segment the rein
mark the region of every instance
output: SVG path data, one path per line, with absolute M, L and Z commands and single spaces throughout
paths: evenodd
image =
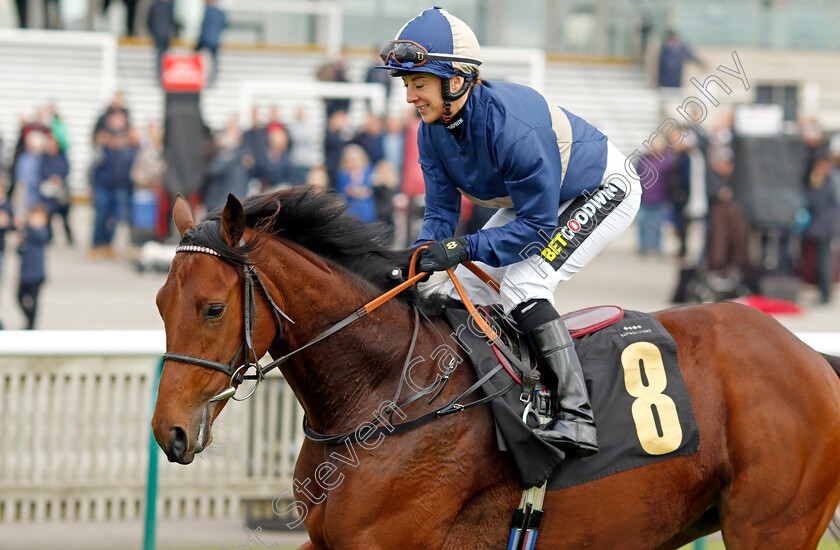
M 162 359 L 218 370 L 230 376 L 229 386 L 207 402 L 221 401 L 230 398 L 241 402 L 252 396 L 267 373 L 281 365 L 297 354 L 334 334 L 362 318 L 425 277 L 428 273 L 416 273 L 415 264 L 418 253 L 428 246 L 422 246 L 415 251 L 411 259 L 408 279 L 337 322 L 298 348 L 261 367 L 253 346 L 253 334 L 255 317 L 257 284 L 270 306 L 278 329 L 275 339 L 281 339 L 283 334 L 282 318 L 294 324 L 293 320 L 274 302 L 259 274 L 251 263 L 245 265 L 242 270 L 244 335 L 242 343 L 231 361 L 227 363 L 176 353 L 165 352 Z M 386 425 L 367 430 L 363 435 L 356 431 L 333 435 L 321 434 L 310 428 L 304 417 L 303 426 L 307 439 L 323 444 L 354 443 L 410 430 L 430 421 L 492 401 L 512 389 L 516 382 L 482 398 L 464 404 L 460 401 L 472 394 L 504 368 L 502 363 L 483 376 L 469 388 L 439 408 L 407 422 L 395 424 L 389 421 Z M 521 372 L 523 389 L 520 399 L 529 400 L 540 374 L 520 360 L 502 343 L 500 338 L 479 313 L 467 296 L 452 269 L 446 269 L 472 319 L 485 335 Z M 442 378 L 438 378 L 432 385 L 398 405 L 405 375 L 410 364 L 419 328 L 418 310 L 414 306 L 414 331 L 390 414 L 391 421 L 396 410 L 436 391 L 429 404 L 437 399 L 454 369 L 454 357 Z M 208 247 L 196 245 L 179 245 L 175 253 L 203 253 L 223 259 L 217 251 Z M 466 267 L 498 293 L 499 284 L 471 262 L 463 262 Z M 236 397 L 236 386 L 245 380 L 256 380 L 256 384 L 245 397 Z M 244 354 L 244 362 L 237 367 L 238 358 Z M 252 366 L 256 374 L 246 374 Z

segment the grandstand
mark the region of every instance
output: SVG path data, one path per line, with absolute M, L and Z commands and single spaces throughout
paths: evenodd
M 93 126 L 115 88 L 123 90 L 134 123 L 139 125 L 162 119 L 164 93 L 154 80 L 155 61 L 152 43 L 132 41 L 118 44 L 113 35 L 1 30 L 0 35 L 0 69 L 4 77 L 1 87 L 5 100 L 0 106 L 0 133 L 11 147 L 19 129 L 19 116 L 47 103 L 56 103 L 71 131 L 71 186 L 77 196 L 86 196 L 88 185 L 86 179 L 92 156 L 91 139 Z M 550 99 L 598 125 L 624 150 L 631 153 L 657 124 L 658 110 L 657 95 L 646 83 L 641 67 L 630 65 L 593 65 L 582 63 L 546 62 L 539 52 L 506 48 L 487 48 L 484 72 L 488 79 L 504 79 L 533 85 L 542 89 Z M 256 80 L 283 83 L 316 83 L 315 72 L 327 59 L 321 51 L 231 48 L 220 53 L 219 79 L 216 86 L 201 93 L 202 110 L 205 122 L 214 128 L 220 128 L 230 117 L 238 112 L 243 83 Z M 277 103 L 284 118 L 290 117 L 296 107 L 303 106 L 316 127 L 324 128 L 324 112 L 317 97 L 301 98 L 260 93 L 253 103 L 264 108 Z M 348 56 L 348 76 L 352 81 L 361 82 L 371 59 L 370 52 Z M 400 82 L 394 79 L 389 111 L 395 113 L 408 110 Z M 362 100 L 351 105 L 350 125 L 361 124 L 366 106 Z M 240 125 L 245 128 L 251 121 L 240 115 Z

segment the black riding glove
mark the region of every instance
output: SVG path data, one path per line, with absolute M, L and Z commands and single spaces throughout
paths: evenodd
M 454 267 L 463 262 L 467 261 L 469 257 L 467 250 L 467 240 L 462 237 L 460 238 L 451 238 L 432 244 L 426 249 L 420 252 L 417 264 L 418 271 L 425 272 L 443 271 Z

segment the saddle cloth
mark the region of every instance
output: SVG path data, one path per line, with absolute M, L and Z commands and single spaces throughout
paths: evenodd
M 517 384 L 512 390 L 490 403 L 496 422 L 500 448 L 509 452 L 525 488 L 540 486 L 547 481 L 548 491 L 567 488 L 630 469 L 676 457 L 690 455 L 699 450 L 700 436 L 686 387 L 679 368 L 675 341 L 656 318 L 647 313 L 625 311 L 617 324 L 618 316 L 591 308 L 564 316 L 575 339 L 598 431 L 599 452 L 588 458 L 564 457 L 562 452 L 534 435 L 532 431 L 539 423 L 531 414 L 526 423 L 522 420 L 525 404 L 520 401 L 520 388 Z M 445 314 L 464 348 L 468 350 L 477 377 L 481 377 L 499 364 L 499 358 L 478 330 L 462 330 L 471 323 L 467 310 L 445 308 Z M 481 387 L 487 396 L 509 385 L 512 378 L 503 369 Z M 597 317 L 598 323 L 579 322 L 593 316 Z M 605 322 L 614 316 L 613 325 Z

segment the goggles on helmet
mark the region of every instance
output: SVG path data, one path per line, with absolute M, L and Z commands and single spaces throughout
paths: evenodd
M 423 46 L 413 41 L 405 40 L 391 40 L 384 45 L 380 52 L 380 57 L 385 64 L 391 66 L 395 65 L 406 69 L 410 69 L 421 66 L 430 60 L 435 60 L 469 64 L 476 65 L 481 65 L 482 61 L 476 58 L 464 56 L 458 56 L 449 54 L 431 53 Z

